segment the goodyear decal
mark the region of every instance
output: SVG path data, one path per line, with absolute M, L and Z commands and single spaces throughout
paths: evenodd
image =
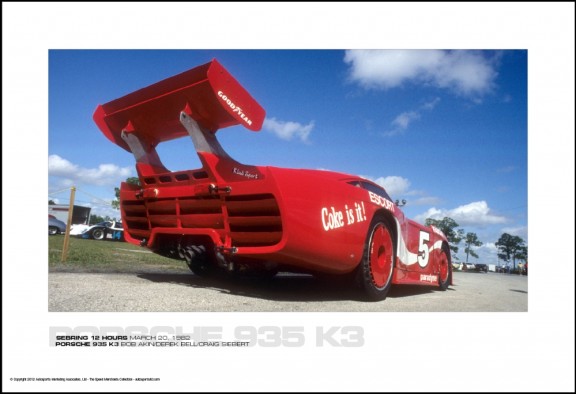
M 234 113 L 235 113 L 245 122 L 249 125 L 252 125 L 252 120 L 247 117 L 245 113 L 243 113 L 242 108 L 238 106 L 229 98 L 222 91 L 218 91 L 217 95 L 232 109 Z

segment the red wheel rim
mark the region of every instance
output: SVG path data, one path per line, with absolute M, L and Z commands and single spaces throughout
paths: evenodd
M 393 266 L 393 242 L 388 229 L 382 225 L 378 225 L 373 232 L 370 251 L 370 266 L 373 284 L 381 288 L 387 285 L 391 277 Z
M 448 261 L 446 254 L 443 250 L 440 256 L 439 263 L 440 261 L 440 274 L 441 282 L 443 283 L 447 281 L 449 272 Z

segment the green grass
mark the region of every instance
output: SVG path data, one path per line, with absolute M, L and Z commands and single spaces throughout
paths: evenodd
M 70 237 L 70 241 L 66 263 L 61 262 L 64 239 L 63 235 L 49 236 L 49 271 L 97 272 L 136 272 L 169 271 L 189 272 L 184 261 L 166 258 L 150 252 L 148 249 L 125 242 L 106 240 L 93 240 Z

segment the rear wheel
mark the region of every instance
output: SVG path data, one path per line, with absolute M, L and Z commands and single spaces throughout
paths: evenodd
M 188 267 L 195 275 L 202 276 L 206 276 L 210 274 L 214 269 L 214 267 L 211 263 L 208 254 L 206 250 L 206 246 L 202 245 L 188 245 L 180 249 L 180 253 L 184 258 Z
M 450 263 L 446 252 L 444 248 L 440 251 L 439 264 L 439 288 L 442 290 L 446 290 L 451 282 L 451 276 Z
M 96 240 L 103 240 L 105 235 L 105 233 L 103 229 L 97 228 L 92 231 L 92 238 Z
M 376 220 L 372 225 L 366 243 L 363 259 L 359 268 L 360 282 L 367 296 L 372 300 L 384 300 L 392 284 L 392 280 L 395 262 L 394 241 L 391 231 L 387 223 L 381 220 Z
M 59 231 L 57 227 L 53 226 L 49 226 L 49 235 L 55 235 L 59 233 Z

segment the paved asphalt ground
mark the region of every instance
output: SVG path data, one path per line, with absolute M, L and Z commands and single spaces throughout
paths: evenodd
M 454 272 L 454 284 L 446 291 L 440 291 L 435 288 L 419 286 L 393 286 L 385 301 L 369 302 L 363 300 L 360 290 L 346 287 L 341 284 L 304 275 L 281 274 L 270 280 L 227 278 L 202 278 L 189 273 L 84 273 L 50 272 L 49 277 L 49 312 L 211 312 L 367 312 L 422 312 L 528 312 L 528 277 L 509 274 L 465 272 Z

